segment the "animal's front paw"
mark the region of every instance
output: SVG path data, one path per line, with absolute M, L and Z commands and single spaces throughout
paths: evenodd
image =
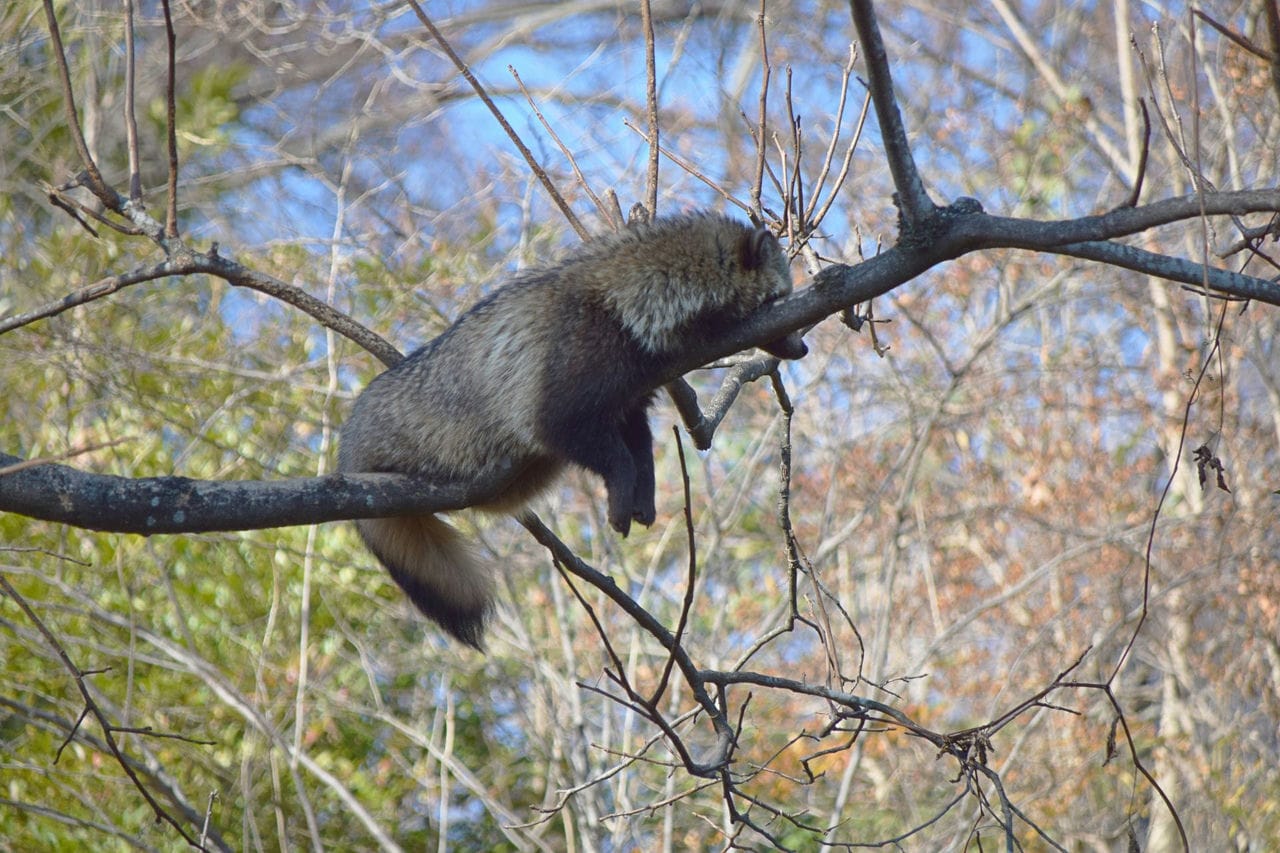
M 779 358 L 786 359 L 795 359 L 802 358 L 808 353 L 808 349 L 801 336 L 797 333 L 792 333 L 782 338 L 762 345 L 762 349 Z
M 609 525 L 618 532 L 621 536 L 626 537 L 629 532 L 632 519 L 631 515 L 624 512 L 617 512 L 611 507 L 609 514 Z

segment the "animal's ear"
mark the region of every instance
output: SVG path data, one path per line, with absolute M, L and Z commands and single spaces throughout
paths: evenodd
M 739 248 L 741 266 L 746 271 L 754 271 L 763 268 L 769 260 L 780 248 L 774 235 L 766 228 L 762 226 L 757 226 L 743 236 Z

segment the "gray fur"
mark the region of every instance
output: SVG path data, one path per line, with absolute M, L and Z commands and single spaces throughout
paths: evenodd
M 610 524 L 625 536 L 632 520 L 649 525 L 654 519 L 652 449 L 645 411 L 669 361 L 680 352 L 682 340 L 731 324 L 767 301 L 792 291 L 786 256 L 772 235 L 716 213 L 698 213 L 656 220 L 587 241 L 556 264 L 520 274 L 471 309 L 440 336 L 373 380 L 359 397 L 342 432 L 339 471 L 413 473 L 444 481 L 475 481 L 507 462 L 518 472 L 499 498 L 476 509 L 513 513 L 554 483 L 566 464 L 578 464 L 600 474 L 607 482 Z M 480 649 L 484 623 L 492 605 L 493 578 L 454 529 L 433 516 L 358 520 L 363 540 L 420 609 L 458 639 Z M 797 335 L 767 347 L 778 356 L 797 357 L 805 352 Z

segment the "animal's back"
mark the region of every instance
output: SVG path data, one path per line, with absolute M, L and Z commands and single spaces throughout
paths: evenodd
M 527 355 L 538 348 L 539 329 L 533 324 L 504 322 L 500 312 L 514 313 L 523 300 L 502 290 L 467 313 L 453 326 L 393 368 L 377 376 L 360 395 L 344 427 L 339 454 L 340 469 L 356 471 L 390 471 L 419 474 L 443 480 L 476 479 L 493 463 L 526 455 L 533 446 L 530 418 L 524 413 L 532 406 L 532 391 L 541 381 L 542 364 Z

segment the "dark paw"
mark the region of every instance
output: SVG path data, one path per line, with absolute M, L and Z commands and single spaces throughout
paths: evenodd
M 609 525 L 622 536 L 626 537 L 629 532 L 632 518 L 628 516 L 616 514 L 611 510 L 609 514 Z
M 637 522 L 647 527 L 652 525 L 656 519 L 656 508 L 651 505 L 647 507 L 636 507 L 633 513 L 633 519 Z
M 798 333 L 793 333 L 780 339 L 764 344 L 761 348 L 778 358 L 789 359 L 799 359 L 808 353 L 807 347 Z

